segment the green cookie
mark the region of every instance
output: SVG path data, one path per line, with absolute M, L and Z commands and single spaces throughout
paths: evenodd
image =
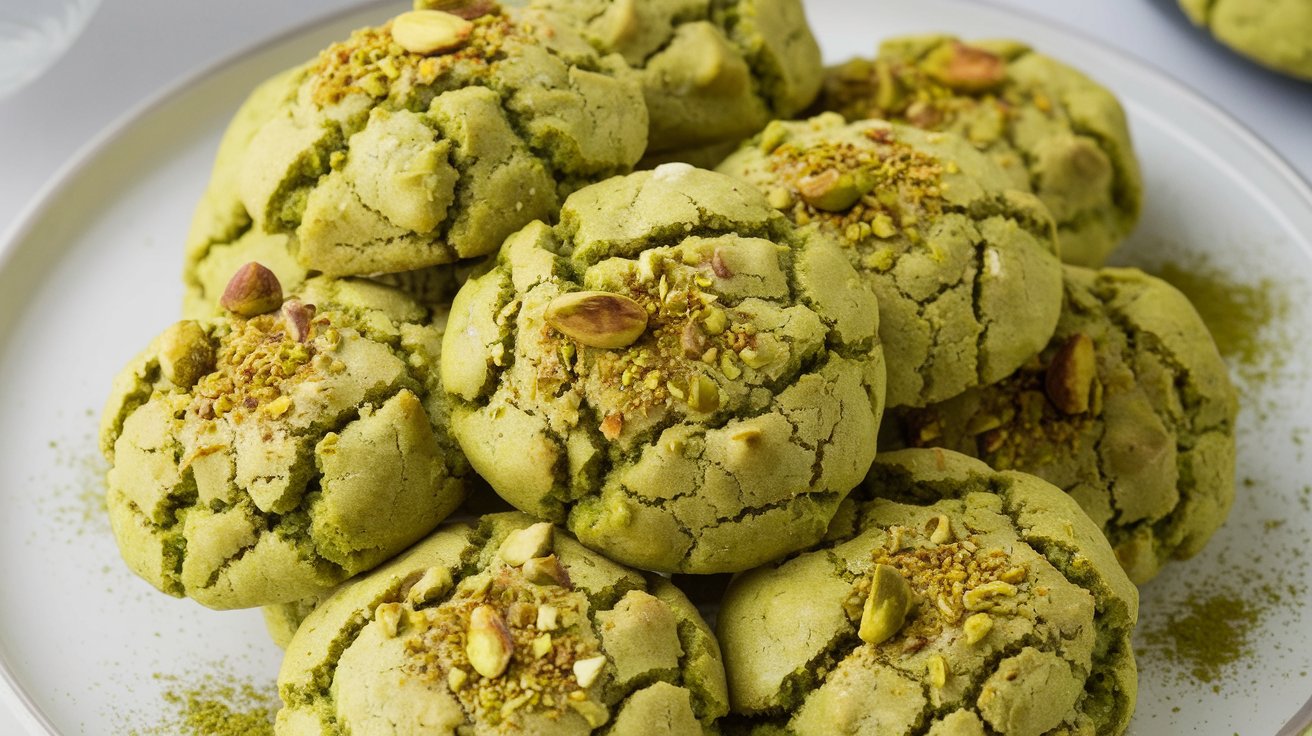
M 1123 109 L 1109 91 L 1082 73 L 1015 41 L 994 41 L 966 44 L 949 36 L 913 36 L 885 40 L 875 61 L 855 60 L 829 70 L 820 108 L 840 112 L 850 120 L 873 118 L 908 123 L 924 129 L 956 132 L 996 160 L 1018 186 L 1030 186 L 1052 213 L 1058 225 L 1062 259 L 1069 263 L 1097 268 L 1137 224 L 1141 209 L 1142 181 Z
M 494 3 L 463 3 L 458 15 L 431 10 L 409 12 L 376 27 L 362 29 L 324 50 L 317 60 L 299 68 L 288 81 L 294 87 L 248 141 L 237 165 L 236 189 L 257 230 L 291 236 L 299 266 L 335 277 L 407 271 L 484 255 L 496 249 L 505 237 L 532 221 L 555 217 L 562 196 L 582 185 L 630 169 L 642 155 L 647 140 L 647 115 L 639 82 L 619 56 L 601 57 L 579 36 L 547 24 L 540 11 L 503 11 Z
M 423 536 L 456 508 L 464 493 L 465 462 L 447 431 L 447 409 L 437 375 L 444 318 L 394 290 L 367 282 L 339 282 L 318 278 L 305 283 L 297 297 L 282 303 L 280 291 L 249 298 L 235 307 L 251 315 L 178 322 L 159 337 L 116 378 L 102 420 L 102 447 L 112 466 L 107 477 L 109 517 L 122 554 L 131 568 L 161 590 L 221 610 L 289 602 L 319 594 L 350 576 L 373 567 Z
M 812 103 L 821 86 L 823 71 L 819 48 L 807 24 L 802 0 L 532 0 L 529 7 L 549 9 L 552 21 L 579 33 L 602 54 L 619 53 L 640 74 L 650 118 L 648 153 L 670 160 L 681 159 L 695 164 L 707 162 L 689 149 L 713 149 L 737 142 L 761 130 L 771 119 L 792 117 Z
M 846 124 L 834 113 L 801 122 L 776 122 L 723 163 L 718 170 L 750 182 L 766 192 L 771 203 L 800 225 L 814 224 L 841 241 L 852 264 L 878 295 L 881 339 L 888 359 L 888 405 L 917 405 L 951 397 L 972 386 L 990 383 L 1010 374 L 1049 340 L 1060 309 L 1061 275 L 1049 212 L 1025 189 L 1017 190 L 1003 170 L 960 137 L 876 121 Z
M 1208 29 L 1222 43 L 1236 51 L 1272 69 L 1307 80 L 1312 80 L 1312 5 L 1304 0 L 1180 0 L 1181 7 L 1194 24 Z
M 281 736 L 339 736 L 345 734 L 492 734 L 662 736 L 715 733 L 714 722 L 728 710 L 725 677 L 717 642 L 697 611 L 669 580 L 630 571 L 587 549 L 561 531 L 517 512 L 484 517 L 476 528 L 464 525 L 446 526 L 389 564 L 343 587 L 307 617 L 288 646 L 278 681 L 284 705 L 274 730 Z
M 1134 709 L 1138 677 L 1130 637 L 1137 618 L 1138 596 L 1098 529 L 1065 493 L 1041 480 L 1018 472 L 994 472 L 981 462 L 943 450 L 907 450 L 878 457 L 862 494 L 822 548 L 738 576 L 725 596 L 717 624 L 728 672 L 732 713 L 727 730 L 756 734 L 893 736 L 915 734 L 958 736 L 1123 733 Z
M 1229 513 L 1235 494 L 1235 417 L 1238 403 L 1225 366 L 1204 323 L 1185 296 L 1165 282 L 1132 269 L 1090 270 L 1067 266 L 1064 309 L 1054 337 L 1044 351 L 1006 380 L 927 408 L 896 413 L 902 441 L 917 446 L 942 446 L 981 458 L 994 467 L 1036 474 L 1070 493 L 1106 534 L 1131 579 L 1140 584 L 1152 578 L 1168 560 L 1187 558 L 1199 552 Z
M 557 228 L 536 223 L 507 240 L 492 271 L 468 281 L 456 297 L 444 345 L 443 382 L 453 398 L 452 428 L 475 469 L 508 501 L 523 511 L 567 525 L 580 541 L 624 563 L 651 570 L 704 573 L 742 570 L 818 541 L 840 501 L 865 473 L 873 454 L 882 406 L 884 371 L 876 303 L 834 241 L 813 230 L 797 231 L 751 187 L 724 176 L 678 163 L 581 189 L 566 201 Z

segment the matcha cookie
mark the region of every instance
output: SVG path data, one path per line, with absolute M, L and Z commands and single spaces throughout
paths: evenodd
M 1306 80 L 1312 80 L 1312 5 L 1304 0 L 1179 0 L 1181 7 L 1194 24 L 1208 29 L 1217 40 L 1234 50 L 1272 69 Z
M 815 230 L 796 230 L 748 185 L 712 172 L 671 164 L 588 187 L 567 199 L 557 228 L 535 223 L 507 240 L 492 271 L 468 281 L 456 297 L 444 345 L 443 382 L 453 398 L 452 429 L 473 466 L 506 500 L 525 512 L 565 524 L 583 543 L 627 564 L 651 570 L 705 573 L 742 570 L 818 541 L 842 498 L 861 480 L 872 458 L 882 407 L 884 369 L 876 303 L 834 241 Z
M 503 11 L 494 2 L 472 1 L 445 4 L 451 12 L 414 10 L 376 27 L 360 29 L 293 74 L 294 91 L 248 140 L 235 180 L 241 201 L 259 231 L 294 235 L 296 257 L 301 267 L 333 276 L 407 271 L 492 253 L 508 235 L 534 220 L 555 217 L 562 195 L 582 185 L 630 169 L 643 153 L 647 136 L 647 116 L 639 82 L 618 55 L 601 57 L 579 36 L 546 24 L 540 11 Z
M 279 677 L 279 691 L 285 705 L 274 729 L 279 736 L 362 734 L 490 734 L 668 736 L 715 733 L 714 722 L 728 710 L 725 677 L 717 641 L 694 607 L 668 580 L 630 571 L 587 549 L 561 531 L 520 513 L 485 516 L 476 528 L 464 524 L 445 527 L 387 565 L 342 588 L 309 616 L 289 644 Z
M 385 560 L 429 532 L 462 501 L 465 463 L 447 430 L 445 398 L 437 378 L 443 318 L 396 291 L 372 283 L 314 279 L 305 283 L 297 296 L 284 302 L 273 274 L 254 265 L 239 272 L 224 297 L 227 317 L 179 322 L 164 332 L 116 378 L 102 420 L 102 448 L 110 462 L 107 500 L 113 531 L 129 568 L 163 591 L 216 608 L 240 608 L 288 602 L 312 596 Z
M 1136 704 L 1137 673 L 1130 637 L 1137 618 L 1138 596 L 1101 534 L 1070 497 L 1036 477 L 1014 472 L 994 472 L 979 461 L 942 450 L 912 450 L 881 455 L 874 464 L 862 499 L 835 529 L 825 547 L 738 576 L 725 597 L 717 624 L 729 677 L 731 707 L 739 733 L 895 736 L 901 734 L 1039 736 L 1043 734 L 1122 734 Z
M 967 44 L 945 35 L 895 38 L 882 43 L 875 61 L 855 60 L 828 71 L 820 108 L 840 112 L 850 120 L 873 118 L 912 124 L 923 129 L 958 133 L 996 160 L 1018 188 L 1032 188 L 1058 222 L 1062 260 L 1078 265 L 1098 267 L 1136 225 L 1141 211 L 1142 181 L 1123 109 L 1112 93 L 1080 72 L 1015 41 L 996 41 Z
M 191 320 L 223 315 L 219 299 L 232 275 L 246 263 L 257 262 L 274 272 L 286 292 L 295 292 L 312 274 L 296 260 L 296 238 L 285 233 L 270 233 L 255 227 L 240 198 L 238 180 L 241 165 L 253 136 L 296 95 L 295 81 L 305 70 L 297 68 L 280 73 L 260 84 L 242 104 L 224 132 L 204 195 L 195 209 L 185 246 L 183 317 Z M 375 280 L 398 287 L 425 304 L 447 304 L 466 276 L 484 260 L 474 259 L 453 264 L 434 266 L 413 271 L 376 275 Z
M 1007 379 L 930 407 L 895 413 L 902 441 L 915 446 L 943 446 L 980 458 L 996 468 L 1020 470 L 1043 478 L 1069 492 L 1104 531 L 1132 580 L 1146 583 L 1167 561 L 1196 555 L 1228 515 L 1235 494 L 1235 417 L 1238 403 L 1225 366 L 1204 323 L 1184 295 L 1165 282 L 1132 269 L 1091 270 L 1066 267 L 1064 312 L 1048 348 Z
M 666 160 L 680 159 L 697 164 L 711 163 L 730 152 L 722 149 L 760 131 L 771 119 L 792 117 L 812 103 L 821 87 L 823 72 L 819 48 L 811 33 L 801 0 L 532 0 L 530 7 L 550 10 L 549 20 L 578 32 L 602 54 L 619 53 L 639 73 L 650 117 L 648 152 Z
M 1061 306 L 1061 272 L 1049 213 L 1027 190 L 1014 190 L 1009 176 L 960 137 L 875 121 L 845 124 L 839 115 L 826 114 L 805 122 L 777 122 L 721 165 L 720 171 L 744 179 L 766 192 L 771 203 L 800 225 L 814 224 L 839 240 L 852 263 L 877 294 L 880 310 L 880 335 L 888 360 L 888 405 L 919 405 L 948 398 L 972 386 L 990 383 L 1007 376 L 1049 340 Z

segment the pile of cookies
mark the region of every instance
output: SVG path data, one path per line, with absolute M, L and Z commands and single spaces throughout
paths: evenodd
M 284 647 L 277 734 L 1122 734 L 1133 712 L 1138 682 L 1131 643 L 1141 583 L 1203 547 L 1233 501 L 1235 394 L 1207 329 L 1183 295 L 1155 277 L 1100 265 L 1135 225 L 1143 193 L 1123 113 L 1113 96 L 1081 73 L 1020 44 L 923 37 L 888 40 L 874 57 L 825 70 L 799 0 L 536 0 L 511 10 L 489 0 L 418 0 L 415 10 L 354 34 L 256 89 L 229 125 L 187 241 L 185 313 L 117 377 L 102 422 L 112 528 L 128 566 L 163 592 L 219 609 L 264 607 L 272 636 Z

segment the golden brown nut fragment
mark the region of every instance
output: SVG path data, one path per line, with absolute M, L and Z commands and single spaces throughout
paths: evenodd
M 480 605 L 472 611 L 467 635 L 466 652 L 471 666 L 481 675 L 488 678 L 495 678 L 501 675 L 510 663 L 514 645 L 507 625 L 495 608 L 488 605 Z
M 1046 393 L 1055 406 L 1064 413 L 1070 415 L 1085 413 L 1090 409 L 1090 398 L 1097 371 L 1096 352 L 1092 339 L 1083 333 L 1076 333 L 1066 340 L 1054 357 L 1046 373 L 1045 384 Z

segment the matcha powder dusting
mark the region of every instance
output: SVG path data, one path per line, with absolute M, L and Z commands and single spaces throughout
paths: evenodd
M 165 715 L 156 727 L 136 732 L 141 736 L 153 736 L 167 734 L 179 736 L 272 736 L 274 719 L 279 707 L 279 701 L 272 685 L 261 687 L 223 675 L 209 675 L 191 680 L 183 680 L 171 675 L 155 675 L 169 684 L 162 697 L 166 704 Z
M 1197 310 L 1214 338 L 1221 355 L 1234 365 L 1242 377 L 1251 382 L 1259 383 L 1269 376 L 1267 371 L 1280 368 L 1283 338 L 1266 337 L 1262 330 L 1289 311 L 1286 299 L 1275 283 L 1265 280 L 1255 284 L 1235 282 L 1218 268 L 1203 262 L 1189 266 L 1167 263 L 1156 269 L 1156 274 L 1186 295 Z
M 1204 597 L 1194 592 L 1176 608 L 1181 612 L 1175 616 L 1159 618 L 1143 634 L 1144 652 L 1160 657 L 1178 669 L 1181 677 L 1188 677 L 1200 682 L 1217 686 L 1227 668 L 1250 654 L 1250 635 L 1258 623 L 1261 612 L 1252 602 L 1232 593 L 1220 593 Z

